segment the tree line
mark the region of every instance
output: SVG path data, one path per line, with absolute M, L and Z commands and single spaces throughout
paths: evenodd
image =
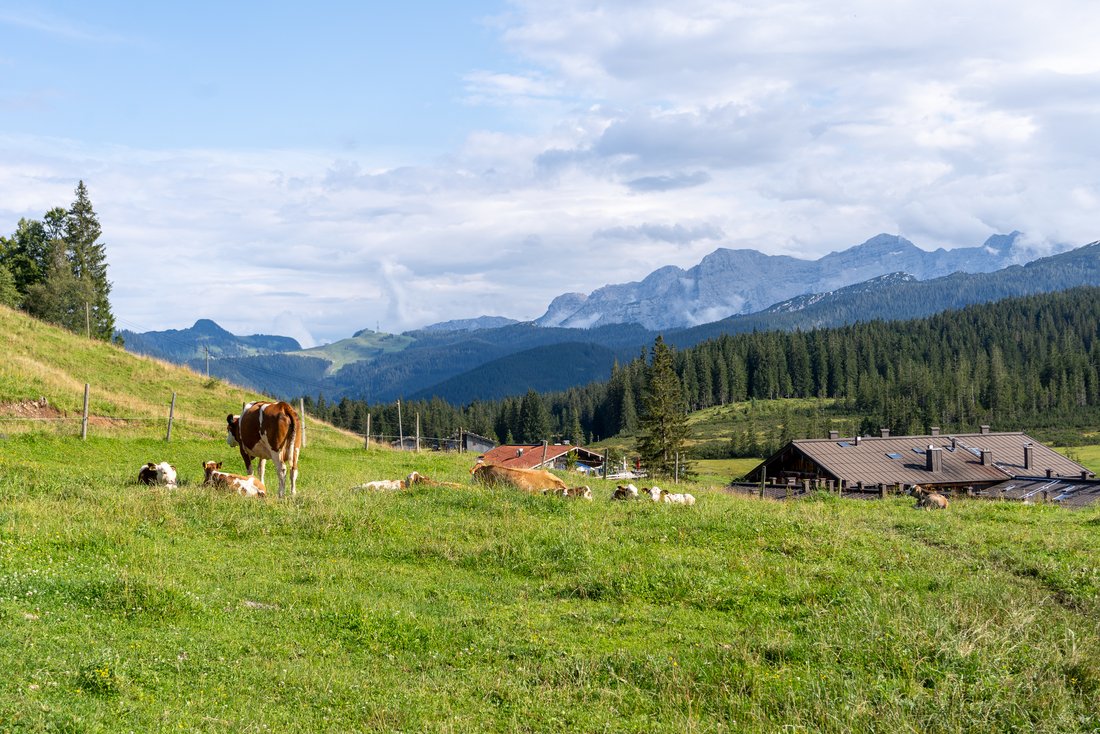
M 46 212 L 41 220 L 21 218 L 14 233 L 8 237 L 0 236 L 0 304 L 23 310 L 35 317 L 96 339 L 111 340 L 115 335 L 114 320 L 109 299 L 111 285 L 108 279 L 105 245 L 99 241 L 102 231 L 84 182 L 80 181 L 75 190 L 75 199 L 68 208 L 55 207 Z
M 927 433 L 931 426 L 962 433 L 987 423 L 1006 430 L 1075 425 L 1100 415 L 1100 288 L 1087 287 L 972 306 L 921 319 L 895 322 L 873 320 L 835 328 L 725 335 L 677 352 L 665 346 L 682 405 L 691 411 L 738 402 L 784 398 L 827 398 L 835 400 L 837 409 L 858 416 L 860 433 L 872 433 L 885 426 L 897 435 Z M 622 434 L 637 435 L 642 428 L 653 365 L 651 350 L 644 350 L 629 363 L 614 366 L 609 380 L 546 395 L 533 393 L 497 401 L 476 401 L 458 408 L 436 399 L 406 405 L 406 417 L 420 411 L 424 435 L 448 436 L 461 428 L 504 442 L 537 442 L 544 439 L 589 442 Z M 373 433 L 397 434 L 396 411 L 392 405 L 370 405 L 347 399 L 329 405 L 321 399 L 312 403 L 316 412 L 344 427 L 363 431 L 366 412 L 372 413 Z M 755 434 L 727 447 L 730 454 L 758 455 L 761 447 Z M 783 430 L 782 438 L 801 438 L 798 431 Z

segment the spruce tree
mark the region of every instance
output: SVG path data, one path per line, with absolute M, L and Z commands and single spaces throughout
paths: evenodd
M 648 368 L 641 420 L 641 428 L 637 448 L 644 465 L 652 474 L 672 476 L 675 470 L 677 455 L 679 453 L 681 477 L 690 473 L 685 458 L 686 443 L 689 433 L 681 383 L 674 369 L 673 352 L 658 335 L 652 350 L 652 359 Z
M 73 274 L 70 263 L 66 255 L 64 241 L 55 240 L 49 245 L 49 263 L 43 280 L 30 286 L 26 296 L 26 310 L 34 316 L 77 333 L 84 333 L 87 328 L 87 305 L 93 296 L 89 283 L 79 279 Z
M 89 305 L 90 311 L 91 337 L 109 341 L 114 333 L 114 318 L 110 308 L 109 297 L 111 286 L 107 278 L 107 265 L 104 244 L 98 241 L 102 230 L 92 206 L 85 184 L 81 179 L 75 191 L 76 198 L 67 213 L 64 224 L 64 234 L 72 265 L 72 271 L 76 278 L 86 283 L 91 294 Z

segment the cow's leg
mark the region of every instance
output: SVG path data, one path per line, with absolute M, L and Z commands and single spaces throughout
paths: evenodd
M 260 475 L 260 482 L 265 484 L 265 478 L 266 459 L 262 458 L 258 458 Z
M 285 487 L 287 472 L 287 466 L 285 462 L 279 459 L 275 459 L 279 483 L 279 489 L 278 494 L 279 498 L 283 498 L 285 494 Z
M 290 467 L 291 495 L 296 495 L 296 485 L 298 474 L 298 467 L 299 449 L 295 447 L 292 449 L 292 453 Z
M 245 453 L 242 449 L 241 455 L 245 465 L 245 474 L 249 476 L 252 472 L 251 466 L 252 462 L 252 457 Z

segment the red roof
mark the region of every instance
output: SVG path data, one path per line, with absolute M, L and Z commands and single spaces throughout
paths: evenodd
M 558 458 L 574 450 L 578 452 L 583 460 L 593 457 L 598 458 L 602 463 L 602 457 L 582 447 L 569 444 L 546 445 L 545 458 L 543 452 L 543 443 L 534 445 L 505 445 L 499 446 L 483 454 L 480 458 L 483 462 L 515 468 L 537 468 L 544 464 L 550 465 Z

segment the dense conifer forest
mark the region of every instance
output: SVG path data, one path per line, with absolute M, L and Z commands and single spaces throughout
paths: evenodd
M 687 407 L 695 410 L 742 401 L 784 398 L 828 398 L 838 411 L 858 417 L 862 433 L 888 427 L 896 434 L 922 434 L 935 424 L 947 432 L 975 431 L 981 423 L 1000 429 L 1039 431 L 1069 445 L 1078 427 L 1096 424 L 1100 409 L 1100 288 L 1086 287 L 1055 293 L 1003 300 L 909 321 L 872 320 L 838 328 L 791 332 L 773 331 L 725 335 L 673 354 L 674 367 Z M 459 408 L 435 399 L 404 404 L 403 434 L 412 433 L 411 415 L 420 414 L 422 436 L 447 437 L 464 429 L 502 441 L 535 442 L 548 439 L 588 442 L 636 431 L 647 372 L 647 355 L 645 350 L 630 362 L 615 366 L 609 380 L 552 394 L 519 396 L 496 401 L 475 401 Z M 368 411 L 372 418 L 371 434 L 398 435 L 397 404 L 373 405 L 347 399 L 332 404 L 320 397 L 306 399 L 309 411 L 355 431 L 365 432 Z M 727 453 L 756 455 L 773 447 L 756 445 L 754 438 L 743 447 L 731 441 Z M 783 432 L 785 438 L 817 430 L 809 424 L 799 430 Z

